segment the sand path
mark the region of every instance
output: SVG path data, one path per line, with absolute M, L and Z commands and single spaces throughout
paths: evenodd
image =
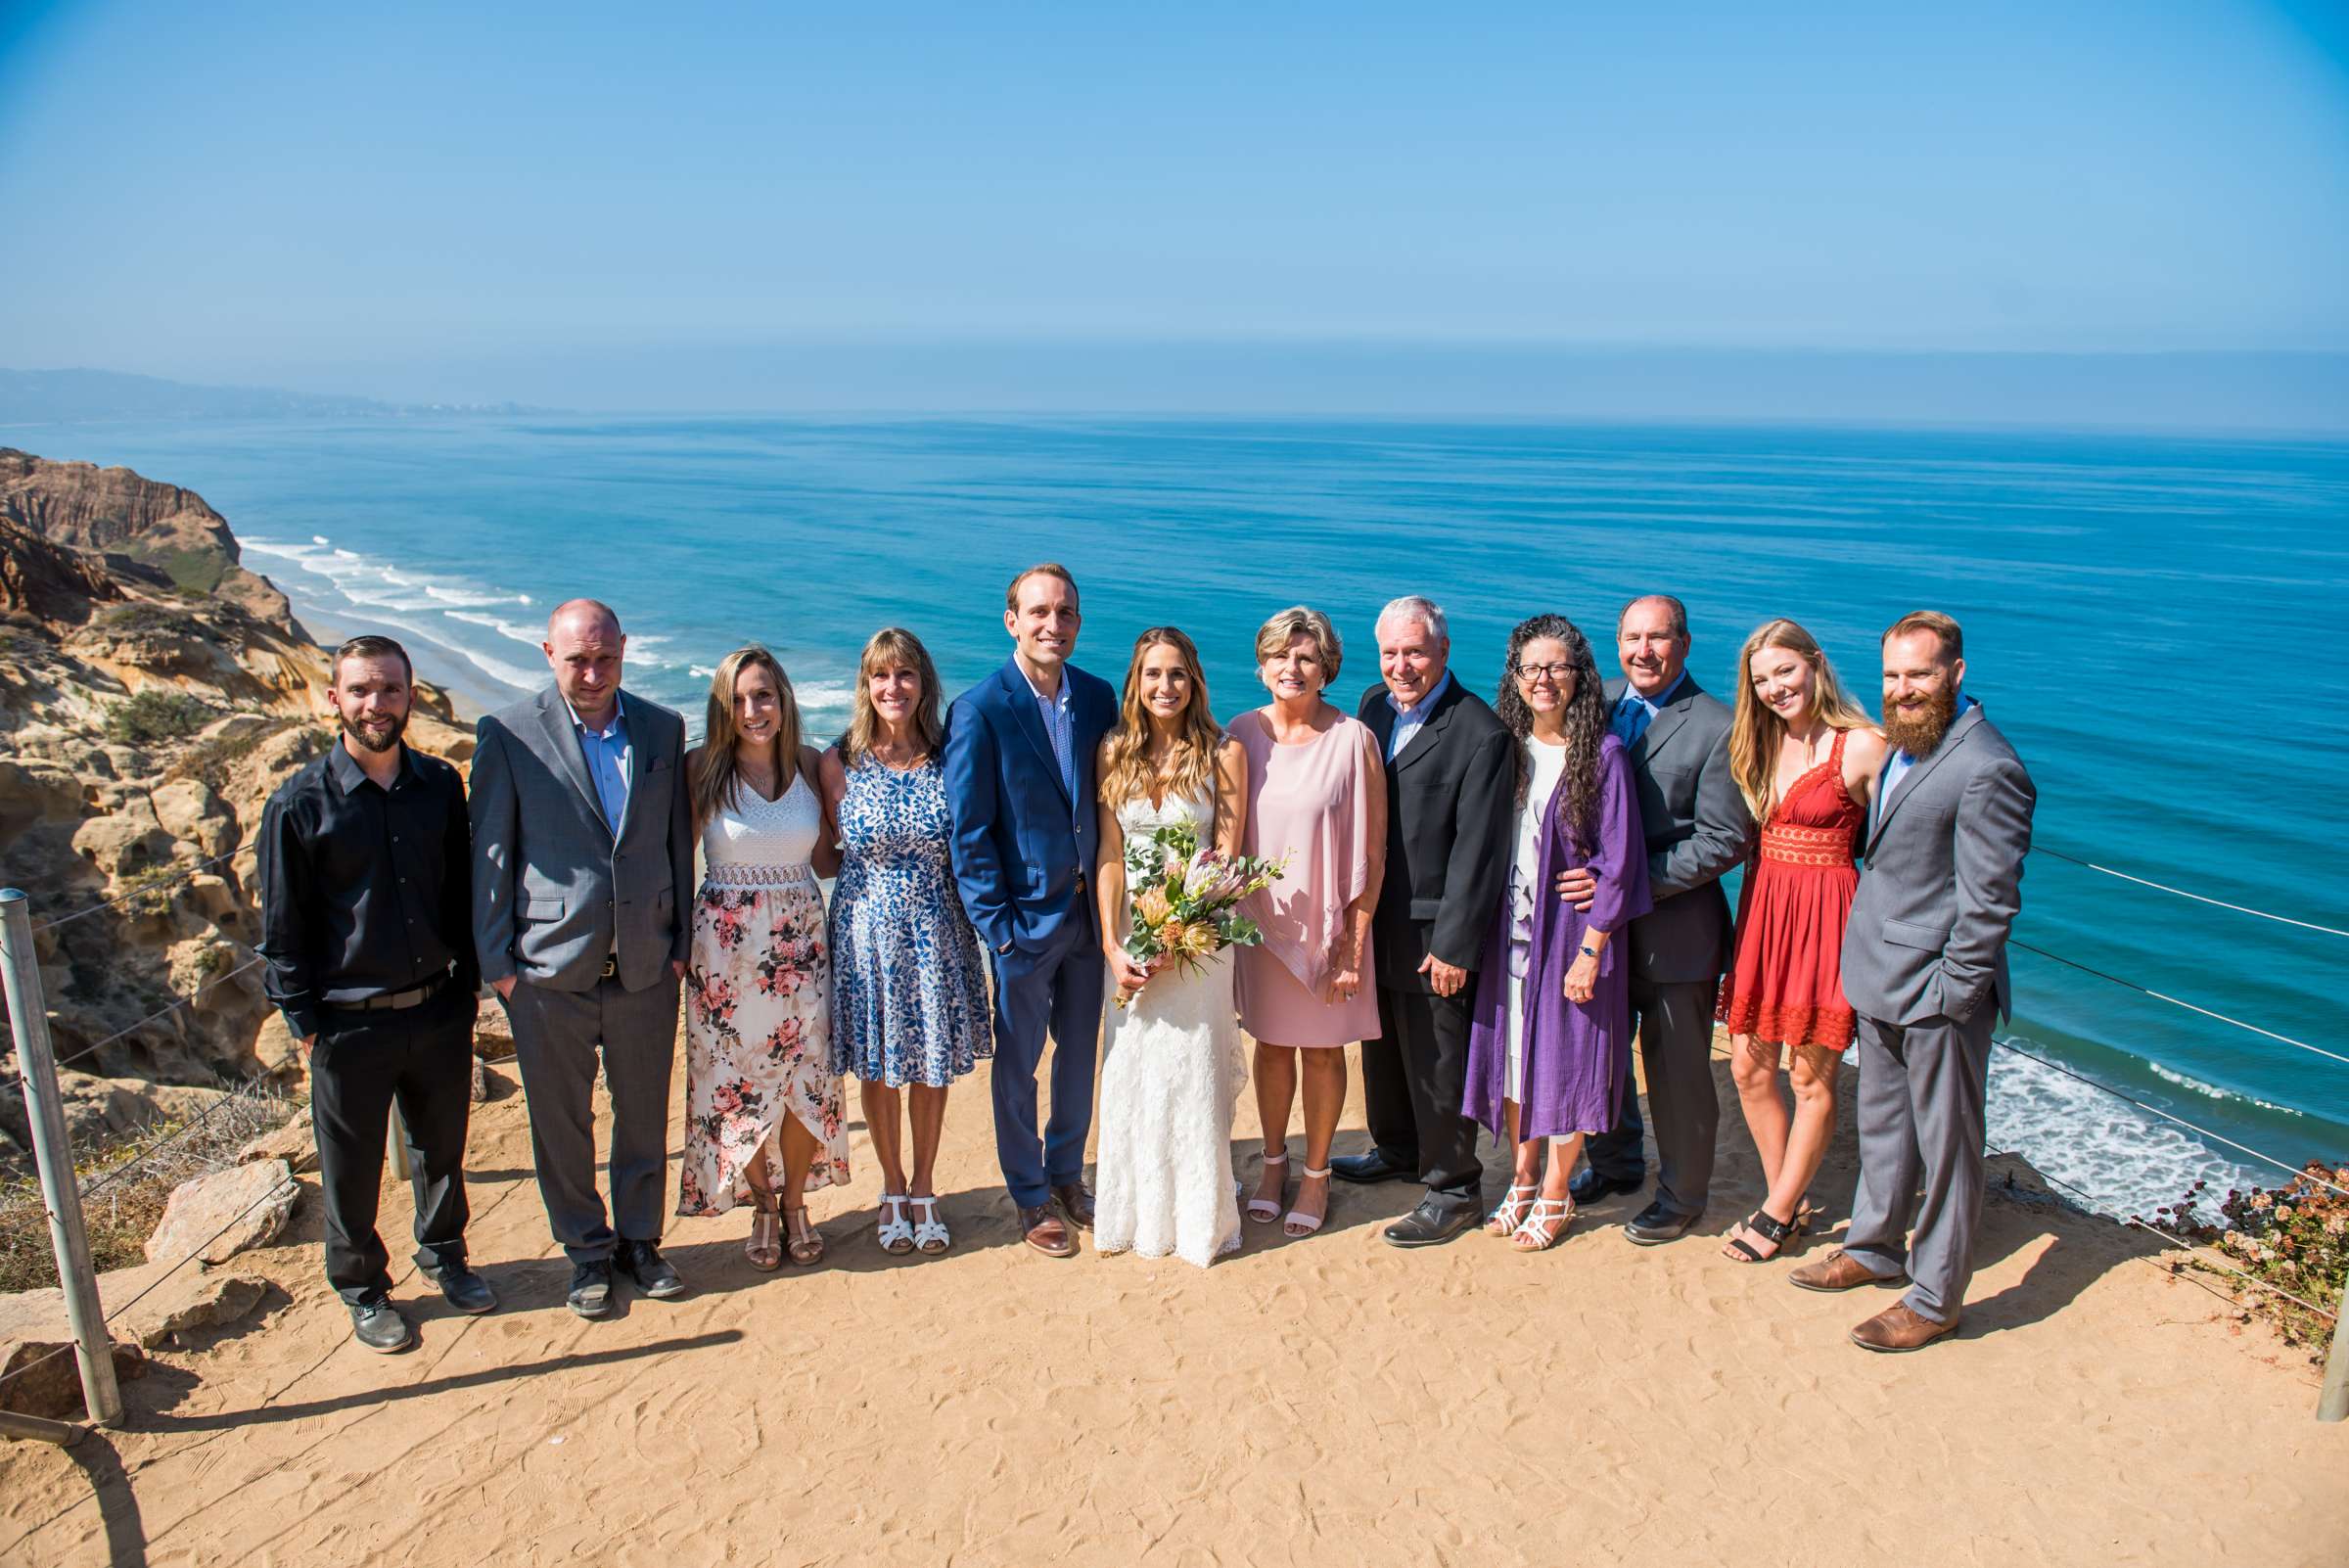
M 674 1224 L 668 1246 L 697 1291 L 670 1305 L 628 1299 L 619 1319 L 582 1324 L 560 1307 L 567 1276 L 530 1182 L 521 1095 L 477 1109 L 474 1253 L 507 1304 L 498 1315 L 464 1320 L 403 1280 L 423 1345 L 398 1359 L 360 1352 L 304 1244 L 246 1256 L 291 1298 L 126 1385 L 132 1427 L 63 1451 L 22 1442 L 0 1451 L 0 1563 L 412 1563 L 1449 1564 L 1880 1562 L 2333 1565 L 2349 1562 L 2349 1428 L 2313 1423 L 2314 1375 L 2194 1285 L 2165 1278 L 2122 1231 L 2039 1202 L 1994 1202 L 1962 1339 L 1907 1358 L 1872 1357 L 1846 1344 L 1843 1330 L 1889 1296 L 1827 1298 L 1787 1288 L 1782 1269 L 1731 1267 L 1705 1240 L 1641 1251 L 1615 1230 L 1631 1200 L 1594 1207 L 1555 1252 L 1523 1258 L 1481 1236 L 1407 1255 L 1381 1244 L 1376 1226 L 1416 1200 L 1407 1186 L 1338 1190 L 1329 1229 L 1302 1242 L 1251 1224 L 1244 1253 L 1207 1271 L 1128 1258 L 1048 1262 L 1020 1247 L 994 1171 L 983 1075 L 956 1091 L 940 1180 L 958 1246 L 939 1261 L 888 1260 L 871 1242 L 877 1174 L 858 1134 L 855 1185 L 816 1200 L 832 1254 L 818 1269 L 759 1276 L 740 1260 L 741 1216 Z M 1724 1078 L 1726 1180 L 1709 1231 L 1756 1199 L 1756 1171 Z M 1840 1217 L 1852 1183 L 1848 1130 L 1819 1188 Z M 1242 1103 L 1242 1172 L 1254 1178 L 1254 1112 Z M 405 1231 L 405 1192 L 387 1195 L 385 1234 Z M 1360 1147 L 1359 1079 L 1341 1148 Z M 304 1203 L 296 1234 L 316 1238 L 315 1202 Z

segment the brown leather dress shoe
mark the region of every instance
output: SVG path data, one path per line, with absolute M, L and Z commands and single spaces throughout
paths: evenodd
M 1078 1249 L 1070 1228 L 1049 1205 L 1020 1208 L 1020 1222 L 1025 1242 L 1044 1255 L 1055 1258 L 1068 1258 L 1074 1256 Z
M 1094 1201 L 1091 1193 L 1082 1181 L 1056 1185 L 1052 1189 L 1052 1195 L 1070 1222 L 1082 1229 L 1090 1230 L 1094 1222 Z
M 1838 1292 L 1868 1284 L 1889 1284 L 1906 1282 L 1906 1274 L 1878 1274 L 1848 1253 L 1839 1249 L 1822 1259 L 1794 1268 L 1788 1275 L 1789 1282 L 1803 1289 L 1825 1292 Z
M 1905 1352 L 1914 1350 L 1954 1331 L 1958 1326 L 1956 1316 L 1946 1322 L 1938 1322 L 1916 1312 L 1903 1301 L 1854 1327 L 1849 1337 L 1863 1348 L 1880 1352 Z

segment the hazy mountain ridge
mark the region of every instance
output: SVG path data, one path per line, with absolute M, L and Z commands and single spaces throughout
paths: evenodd
M 442 405 L 397 404 L 365 397 L 306 393 L 279 389 L 202 386 L 132 374 L 88 369 L 22 370 L 0 368 L 0 424 L 74 423 L 123 419 L 397 418 L 471 413 L 517 414 L 547 412 L 513 403 Z

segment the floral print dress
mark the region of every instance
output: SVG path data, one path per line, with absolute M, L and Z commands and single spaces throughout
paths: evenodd
M 898 771 L 869 759 L 848 769 L 838 814 L 844 857 L 833 899 L 834 984 L 832 1060 L 834 1071 L 897 1087 L 911 1084 L 945 1087 L 992 1053 L 991 1022 L 979 944 L 957 896 L 949 856 L 951 825 L 942 765 L 934 759 L 920 767 Z
M 806 1184 L 809 1189 L 850 1179 L 849 1148 L 840 1081 L 830 1067 L 831 976 L 824 902 L 809 859 L 822 826 L 822 806 L 810 780 L 802 775 L 773 803 L 745 790 L 714 814 L 702 833 L 706 874 L 696 901 L 686 991 L 687 1107 L 678 1213 L 684 1216 L 719 1215 L 751 1198 L 744 1168 L 764 1151 L 769 1186 L 784 1185 L 777 1130 L 784 1115 L 796 1117 L 819 1146 Z

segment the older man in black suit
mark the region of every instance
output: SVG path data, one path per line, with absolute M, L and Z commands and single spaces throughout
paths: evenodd
M 1390 1244 L 1406 1247 L 1441 1243 L 1469 1225 L 1482 1212 L 1475 1124 L 1461 1113 L 1474 979 L 1506 875 L 1516 769 L 1516 744 L 1489 706 L 1455 682 L 1448 671 L 1449 636 L 1442 609 L 1422 597 L 1390 602 L 1376 623 L 1383 682 L 1364 695 L 1358 716 L 1374 732 L 1386 761 L 1389 800 L 1387 868 L 1372 928 L 1382 1036 L 1362 1045 L 1367 1119 L 1376 1146 L 1368 1153 L 1332 1160 L 1335 1176 L 1358 1183 L 1417 1176 L 1428 1188 L 1420 1205 L 1384 1231 Z
M 1710 1066 L 1710 1039 L 1720 978 L 1731 959 L 1731 913 L 1719 880 L 1744 858 L 1755 824 L 1731 774 L 1727 752 L 1732 711 L 1701 688 L 1685 669 L 1690 642 L 1684 606 L 1671 595 L 1648 595 L 1633 600 L 1619 616 L 1619 654 L 1626 678 L 1605 685 L 1614 731 L 1624 742 L 1634 772 L 1647 843 L 1653 909 L 1631 924 L 1631 1002 L 1635 1015 L 1659 1165 L 1656 1197 L 1624 1227 L 1631 1240 L 1648 1246 L 1680 1238 L 1706 1210 L 1720 1113 Z M 1643 1126 L 1636 1098 L 1627 1095 L 1616 1129 L 1588 1142 L 1589 1167 L 1571 1185 L 1578 1204 L 1638 1189 L 1644 1184 Z M 1579 869 L 1560 876 L 1560 895 L 1587 908 L 1592 892 L 1589 872 Z

